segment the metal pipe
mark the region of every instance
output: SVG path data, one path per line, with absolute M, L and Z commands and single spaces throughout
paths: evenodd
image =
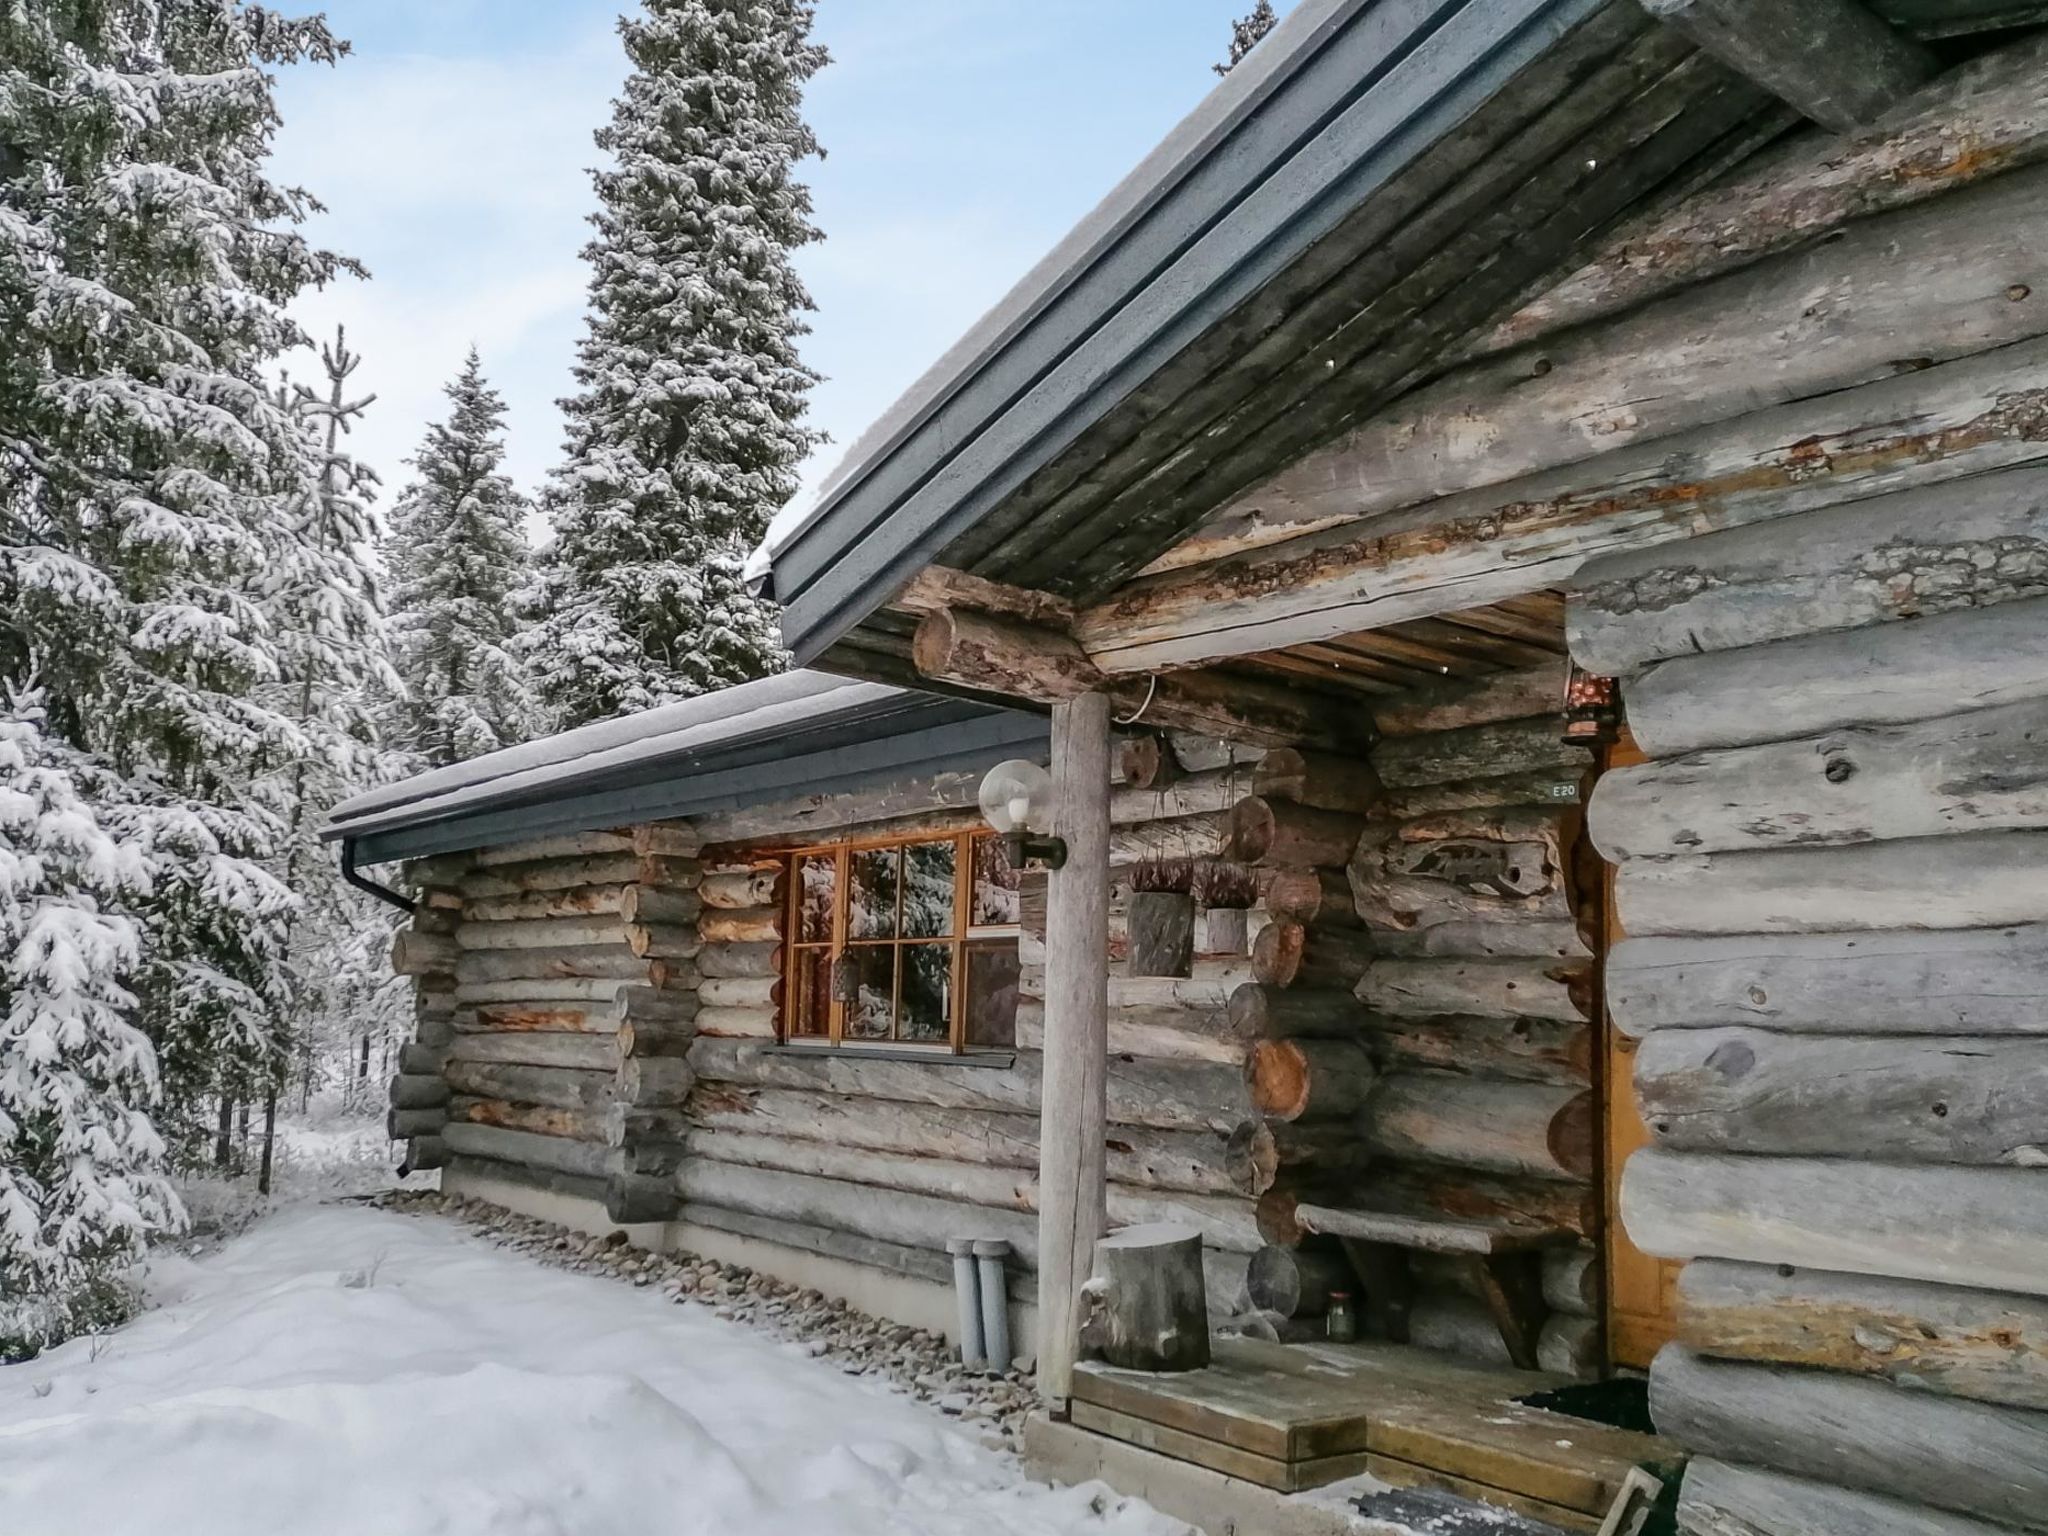
M 952 1256 L 962 1363 L 970 1368 L 981 1368 L 986 1362 L 983 1334 L 983 1309 L 979 1296 L 975 1256 L 976 1240 L 962 1237 L 947 1239 L 947 1251 Z
M 972 1246 L 979 1272 L 979 1293 L 982 1340 L 989 1370 L 1000 1375 L 1009 1369 L 1012 1356 L 1009 1328 L 1005 1260 L 1011 1248 L 1007 1241 L 995 1239 L 976 1240 Z
M 344 837 L 341 841 L 341 873 L 346 883 L 410 914 L 417 910 L 415 902 L 392 889 L 369 879 L 359 873 L 356 864 L 357 839 Z

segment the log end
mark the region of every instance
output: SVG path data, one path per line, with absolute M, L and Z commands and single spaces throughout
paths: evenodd
M 1270 803 L 1262 797 L 1251 796 L 1237 802 L 1229 813 L 1223 857 L 1232 862 L 1254 866 L 1262 862 L 1273 846 L 1277 828 L 1277 819 Z
M 1253 1104 L 1264 1115 L 1286 1121 L 1296 1120 L 1307 1111 L 1311 1097 L 1311 1071 L 1306 1055 L 1294 1041 L 1259 1041 L 1253 1046 L 1246 1068 L 1246 1077 Z

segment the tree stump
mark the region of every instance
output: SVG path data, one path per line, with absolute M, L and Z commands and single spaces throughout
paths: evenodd
M 1101 1240 L 1096 1247 L 1096 1274 L 1083 1289 L 1085 1309 L 1081 1343 L 1119 1368 L 1159 1372 L 1196 1370 L 1211 1363 L 1200 1231 L 1180 1224 L 1157 1223 L 1126 1228 Z

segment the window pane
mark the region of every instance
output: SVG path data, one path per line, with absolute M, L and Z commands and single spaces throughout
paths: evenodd
M 851 873 L 848 900 L 848 936 L 852 939 L 895 938 L 900 875 L 900 847 L 855 851 L 850 860 Z
M 953 945 L 944 943 L 907 945 L 903 949 L 903 971 L 899 1038 L 904 1041 L 949 1043 L 951 1036 L 952 969 Z
M 844 1035 L 846 1039 L 885 1040 L 891 1038 L 897 950 L 894 945 L 865 945 L 851 948 L 846 952 L 857 982 L 857 993 L 847 1005 Z
M 832 854 L 805 856 L 800 862 L 799 878 L 801 883 L 798 941 L 803 942 L 829 942 L 832 937 L 833 909 L 837 880 L 836 859 Z
M 1020 973 L 1017 946 L 1014 939 L 973 943 L 966 948 L 966 1044 L 970 1046 L 1008 1047 L 1014 1044 Z
M 903 937 L 910 938 L 937 938 L 952 935 L 954 921 L 956 844 L 950 841 L 915 844 L 904 849 Z
M 993 837 L 979 837 L 973 843 L 973 888 L 970 905 L 970 926 L 1014 926 L 1019 920 L 1018 881 L 1015 872 L 1011 870 L 1001 840 Z
M 822 1038 L 829 1035 L 830 999 L 830 950 L 822 947 L 798 949 L 795 953 L 793 995 L 790 1000 L 787 1036 L 791 1038 Z

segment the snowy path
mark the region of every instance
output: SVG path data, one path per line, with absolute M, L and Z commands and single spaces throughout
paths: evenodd
M 903 1533 L 960 1536 L 1164 1536 L 1188 1528 L 1100 1489 L 1056 1490 L 1028 1483 L 1014 1462 L 982 1448 L 925 1406 L 805 1357 L 797 1347 L 617 1282 L 543 1268 L 436 1221 L 334 1206 L 283 1213 L 202 1261 L 160 1260 L 152 1289 L 159 1307 L 110 1337 L 78 1341 L 26 1365 L 0 1369 L 0 1532 L 8 1536 L 340 1536 L 861 1536 Z

